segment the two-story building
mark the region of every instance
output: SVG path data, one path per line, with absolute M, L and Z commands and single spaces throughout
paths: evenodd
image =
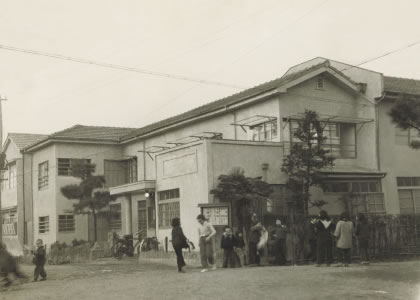
M 28 213 L 30 216 L 30 201 L 25 202 L 25 198 L 29 200 L 32 193 L 31 185 L 24 181 L 25 171 L 29 172 L 33 171 L 28 166 L 23 152 L 24 148 L 40 140 L 45 139 L 47 135 L 14 133 L 9 133 L 4 143 L 2 152 L 6 155 L 5 169 L 1 171 L 1 193 L 2 199 L 1 204 L 3 241 L 5 242 L 10 252 L 19 256 L 22 252 L 22 247 L 28 240 L 28 224 L 32 218 L 28 218 Z
M 239 167 L 245 170 L 247 176 L 260 176 L 273 187 L 274 192 L 267 201 L 266 210 L 277 215 L 287 214 L 286 176 L 281 172 L 282 160 L 289 152 L 294 139 L 293 134 L 306 109 L 318 112 L 325 126 L 324 132 L 328 138 L 325 144 L 335 158 L 334 167 L 323 171 L 327 185 L 326 191 L 315 187 L 311 191 L 312 199 L 328 201 L 324 208 L 331 214 L 338 214 L 346 209 L 358 212 L 398 214 L 418 212 L 420 184 L 418 152 L 409 147 L 410 140 L 419 138 L 417 132 L 410 131 L 402 132 L 392 123 L 388 113 L 399 97 L 411 97 L 417 99 L 420 95 L 420 81 L 384 76 L 380 73 L 322 58 L 316 58 L 290 68 L 282 77 L 139 129 L 83 126 L 79 125 L 52 135 L 25 148 L 30 177 L 24 180 L 31 183 L 32 229 L 34 238 L 41 237 L 49 244 L 57 240 L 68 242 L 74 238 L 91 239 L 89 220 L 86 216 L 73 216 L 72 203 L 61 195 L 60 186 L 78 181 L 71 176 L 71 164 L 73 159 L 90 159 L 97 167 L 96 174 L 104 174 L 111 193 L 116 199 L 110 206 L 110 223 L 103 226 L 99 239 L 104 240 L 109 230 L 130 234 L 139 231 L 145 236 L 157 236 L 163 246 L 170 237 L 170 222 L 173 217 L 180 217 L 185 234 L 197 244 L 196 216 L 201 212 L 206 213 L 214 224 L 224 226 L 231 222 L 231 210 L 211 195 L 210 191 L 217 186 L 219 176 Z M 309 213 L 317 213 L 318 208 L 311 208 Z

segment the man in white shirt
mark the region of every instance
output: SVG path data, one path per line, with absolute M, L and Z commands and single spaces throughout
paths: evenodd
M 213 238 L 217 232 L 211 223 L 207 221 L 203 214 L 197 215 L 197 220 L 199 224 L 198 232 L 199 236 L 199 242 L 201 262 L 203 268 L 200 272 L 206 272 L 211 264 L 213 271 L 217 268 L 214 260 L 213 247 Z

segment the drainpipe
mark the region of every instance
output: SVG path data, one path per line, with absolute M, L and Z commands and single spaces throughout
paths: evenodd
M 385 98 L 386 94 L 386 92 L 384 91 L 382 96 L 376 99 L 375 106 L 375 111 L 376 135 L 376 148 L 377 162 L 377 166 L 378 170 L 381 170 L 381 161 L 380 150 L 379 131 L 379 113 L 378 104 Z
M 22 202 L 23 220 L 23 243 L 24 245 L 27 244 L 27 239 L 26 220 L 25 201 L 25 159 L 25 155 L 26 154 L 22 153 Z

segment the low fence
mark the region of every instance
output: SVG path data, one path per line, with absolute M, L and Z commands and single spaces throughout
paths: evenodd
M 369 254 L 371 258 L 380 260 L 386 259 L 420 255 L 420 215 L 400 215 L 396 216 L 390 215 L 372 215 L 368 216 L 369 230 Z M 286 259 L 292 261 L 294 255 L 297 262 L 303 262 L 310 252 L 309 242 L 305 234 L 305 226 L 302 217 L 298 216 L 294 225 L 291 225 L 287 217 L 282 219 L 286 219 L 286 224 L 288 224 L 289 230 L 286 241 L 287 250 Z M 352 256 L 357 259 L 359 255 L 357 240 L 354 238 L 353 243 Z M 267 228 L 270 228 L 270 224 L 274 223 L 272 216 L 264 219 L 264 223 Z M 339 219 L 338 216 L 332 216 L 333 223 L 337 223 Z M 334 255 L 336 251 L 335 245 L 333 251 Z M 353 224 L 356 224 L 356 220 L 353 220 Z

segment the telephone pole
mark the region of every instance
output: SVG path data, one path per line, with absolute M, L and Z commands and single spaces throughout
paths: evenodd
M 2 101 L 7 101 L 7 98 L 2 98 L 0 94 L 0 141 L 1 145 L 0 156 L 0 175 L 1 177 L 1 172 L 5 167 L 5 153 L 3 153 L 3 127 L 2 106 Z M 2 200 L 2 193 L 1 184 L 3 179 L 4 178 L 0 177 L 0 243 L 2 243 L 3 231 L 3 218 L 2 203 L 1 198 Z

